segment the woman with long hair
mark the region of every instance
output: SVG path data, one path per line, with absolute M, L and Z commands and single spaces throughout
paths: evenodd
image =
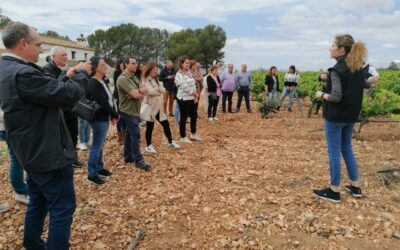
M 127 56 L 120 56 L 116 61 L 114 69 L 113 77 L 114 87 L 113 96 L 116 101 L 117 107 L 116 106 L 118 113 L 119 111 L 119 100 L 117 84 L 118 77 L 120 76 L 124 69 L 124 64 L 123 62 L 127 60 Z M 125 123 L 123 119 L 119 119 L 117 123 L 117 127 L 118 139 L 119 144 L 122 145 L 124 144 L 126 133 L 126 127 Z
M 166 90 L 161 82 L 160 82 L 157 77 L 158 68 L 155 62 L 150 62 L 145 65 L 142 74 L 142 82 L 148 91 L 143 100 L 143 103 L 149 105 L 151 110 L 150 115 L 150 119 L 146 121 L 146 132 L 145 134 L 147 146 L 145 149 L 148 153 L 157 153 L 152 143 L 152 134 L 154 127 L 155 120 L 157 120 L 162 126 L 166 137 L 168 141 L 168 146 L 176 149 L 181 147 L 177 143 L 173 141 L 169 124 L 168 120 L 163 108 L 163 94 L 165 94 Z
M 105 180 L 99 176 L 105 177 L 113 175 L 111 172 L 104 168 L 103 157 L 103 150 L 106 137 L 109 126 L 110 119 L 113 125 L 117 123 L 119 116 L 114 106 L 114 102 L 112 94 L 104 80 L 107 70 L 107 66 L 103 58 L 95 56 L 90 58 L 92 69 L 92 74 L 88 84 L 86 93 L 88 98 L 93 100 L 102 107 L 96 112 L 93 120 L 89 122 L 93 131 L 92 146 L 89 154 L 88 165 L 88 180 L 96 184 L 100 185 L 105 183 Z
M 265 78 L 266 92 L 267 97 L 268 95 L 269 100 L 273 100 L 276 98 L 278 90 L 279 90 L 279 78 L 277 74 L 277 70 L 276 66 L 271 66 Z
M 296 88 L 298 84 L 299 80 L 299 74 L 294 65 L 290 65 L 288 72 L 285 74 L 284 81 L 284 87 L 283 91 L 282 96 L 278 105 L 278 110 L 280 109 L 286 96 L 289 96 L 289 100 L 288 111 L 291 112 L 293 107 L 293 99 L 296 94 Z
M 198 99 L 198 94 L 195 81 L 190 71 L 190 61 L 189 57 L 185 56 L 181 56 L 178 60 L 178 71 L 175 77 L 175 83 L 177 87 L 177 101 L 179 106 L 180 112 L 180 121 L 179 125 L 180 135 L 180 140 L 186 143 L 191 143 L 191 140 L 198 141 L 202 139 L 196 135 L 197 117 L 197 110 L 196 110 Z M 188 138 L 186 135 L 186 118 L 191 117 L 190 122 L 191 136 Z
M 330 57 L 336 60 L 336 64 L 329 70 L 327 84 L 325 92 L 319 91 L 316 92 L 316 97 L 321 98 L 324 102 L 325 133 L 327 142 L 330 173 L 330 187 L 313 191 L 317 197 L 334 202 L 340 202 L 341 160 L 341 155 L 343 156 L 350 181 L 350 185 L 345 186 L 345 189 L 355 197 L 362 197 L 362 193 L 359 184 L 359 179 L 358 166 L 352 148 L 352 135 L 354 124 L 357 120 L 361 109 L 364 88 L 368 88 L 377 82 L 377 77 L 371 77 L 366 80 L 363 65 L 367 55 L 367 50 L 364 44 L 360 42 L 355 42 L 351 35 L 346 34 L 336 36 L 330 49 Z
M 219 76 L 217 75 L 218 73 L 219 66 L 217 65 L 213 65 L 210 69 L 210 73 L 207 77 L 206 80 L 207 84 L 207 88 L 208 104 L 209 102 L 208 109 L 208 117 L 209 121 L 214 121 L 218 120 L 216 116 L 216 115 L 219 99 L 222 94 L 220 86 L 221 86 L 221 82 Z

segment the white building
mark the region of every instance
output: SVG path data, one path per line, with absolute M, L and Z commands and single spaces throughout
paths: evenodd
M 392 69 L 399 70 L 400 68 L 400 60 L 394 60 L 390 63 L 390 67 L 389 65 L 388 69 Z
M 94 49 L 88 47 L 88 44 L 86 40 L 83 36 L 79 37 L 76 42 L 63 39 L 46 36 L 41 36 L 42 47 L 43 53 L 39 54 L 39 59 L 37 63 L 39 66 L 43 66 L 47 63 L 46 58 L 49 54 L 52 47 L 57 46 L 61 46 L 65 48 L 67 52 L 68 58 L 68 66 L 72 66 L 77 64 L 78 62 L 87 60 L 94 55 Z M 6 52 L 4 45 L 1 39 L 0 40 L 0 55 Z M 0 28 L 0 37 L 2 36 L 2 31 Z

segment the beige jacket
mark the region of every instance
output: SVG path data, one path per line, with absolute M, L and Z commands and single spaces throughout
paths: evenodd
M 166 90 L 163 86 L 162 82 L 157 83 L 156 79 L 151 78 L 147 78 L 144 82 L 144 84 L 148 91 L 148 94 L 144 97 L 143 102 L 144 103 L 148 103 L 150 106 L 152 111 L 151 112 L 151 118 L 150 122 L 154 122 L 156 120 L 155 118 L 158 113 L 160 113 L 159 117 L 160 121 L 168 120 L 167 119 L 167 117 L 162 107 L 163 105 L 163 95 L 166 91 Z

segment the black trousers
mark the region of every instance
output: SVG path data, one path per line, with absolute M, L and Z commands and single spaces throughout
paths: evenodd
M 65 111 L 63 112 L 65 121 L 74 146 L 74 148 L 75 150 L 77 145 L 78 139 L 78 117 L 76 114 L 69 111 Z
M 228 111 L 231 112 L 232 112 L 232 100 L 233 92 L 223 91 L 222 90 L 223 95 L 222 102 L 222 108 L 223 112 L 226 112 L 226 102 L 228 99 Z
M 191 117 L 190 123 L 191 133 L 194 134 L 196 133 L 197 119 L 197 104 L 195 104 L 193 100 L 178 100 L 178 103 L 180 111 L 180 118 L 179 127 L 181 139 L 182 138 L 186 137 L 186 121 L 188 117 Z
M 247 110 L 250 111 L 250 102 L 249 87 L 241 87 L 237 90 L 238 92 L 237 109 L 239 112 L 241 105 L 241 104 L 243 97 L 244 97 L 246 105 Z
M 208 98 L 209 103 L 208 108 L 208 118 L 212 118 L 217 116 L 216 115 L 218 104 L 219 99 L 218 95 L 216 99 L 212 99 L 211 94 Z
M 173 142 L 172 141 L 172 136 L 168 120 L 160 121 L 160 117 L 159 119 L 160 113 L 158 113 L 155 118 L 162 126 L 164 131 L 164 133 L 169 143 Z M 152 134 L 154 127 L 154 123 L 156 122 L 152 122 L 146 121 L 146 130 L 145 134 L 147 146 L 151 145 L 152 143 Z

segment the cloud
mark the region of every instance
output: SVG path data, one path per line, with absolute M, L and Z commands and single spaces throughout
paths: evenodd
M 397 44 L 391 43 L 386 43 L 382 45 L 383 48 L 390 49 L 397 49 L 399 46 Z
M 315 0 L 245 0 L 206 0 L 189 2 L 185 0 L 148 0 L 142 1 L 120 0 L 116 1 L 96 0 L 81 1 L 75 0 L 65 1 L 43 0 L 15 0 L 1 2 L 2 14 L 34 26 L 41 32 L 48 30 L 55 30 L 61 35 L 67 35 L 71 38 L 78 37 L 81 33 L 88 35 L 98 28 L 104 29 L 123 23 L 133 23 L 139 26 L 166 29 L 172 33 L 185 28 L 196 28 L 211 24 L 220 25 L 227 33 L 227 41 L 225 49 L 226 60 L 238 65 L 245 61 L 250 68 L 267 67 L 274 65 L 286 69 L 288 65 L 295 64 L 301 69 L 315 69 L 326 68 L 332 64 L 328 51 L 335 34 L 349 33 L 357 40 L 366 42 L 371 59 L 375 65 L 387 66 L 400 39 L 400 11 L 398 1 L 394 0 L 360 0 L 329 0 L 325 1 Z
M 358 13 L 368 13 L 377 11 L 382 10 L 387 10 L 391 9 L 394 5 L 395 4 L 395 0 L 368 0 L 368 3 L 364 0 L 339 0 L 338 2 L 337 0 L 337 5 L 346 10 Z

